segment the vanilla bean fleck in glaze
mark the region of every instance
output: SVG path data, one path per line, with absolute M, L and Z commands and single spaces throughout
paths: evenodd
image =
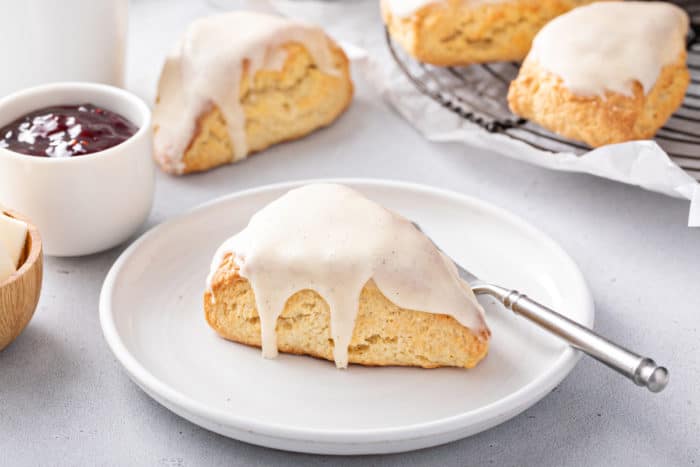
M 331 316 L 331 334 L 334 344 L 334 359 L 337 366 L 342 368 L 348 365 L 348 346 L 351 340 L 359 305 L 360 293 L 367 282 L 372 279 L 385 296 L 395 304 L 406 309 L 449 315 L 478 335 L 487 330 L 483 311 L 470 288 L 459 276 L 453 263 L 407 220 L 376 204 L 349 187 L 333 184 L 312 184 L 291 191 L 271 203 L 254 215 L 245 229 L 222 244 L 212 261 L 208 287 L 226 254 L 232 254 L 242 276 L 249 281 L 254 293 L 261 326 L 262 351 L 265 357 L 271 358 L 277 355 L 275 326 L 287 300 L 298 291 L 309 289 L 318 292 L 329 305 Z
M 687 14 L 680 7 L 664 2 L 600 2 L 577 8 L 551 21 L 536 36 L 528 59 L 536 59 L 540 66 L 561 78 L 566 86 L 574 93 L 582 95 L 603 95 L 608 91 L 632 96 L 632 84 L 638 80 L 646 94 L 653 87 L 663 67 L 677 61 L 683 52 L 689 23 Z
M 279 70 L 284 64 L 287 55 L 280 47 L 289 43 L 299 43 L 309 51 L 319 69 L 327 74 L 334 75 L 339 73 L 334 67 L 330 40 L 320 28 L 305 23 L 274 15 L 242 11 L 237 11 L 195 20 L 189 27 L 175 48 L 166 59 L 159 83 L 159 97 L 154 109 L 153 120 L 157 130 L 154 136 L 154 152 L 163 166 L 176 173 L 182 172 L 184 166 L 182 158 L 195 132 L 198 118 L 214 104 L 220 109 L 226 121 L 230 138 L 233 144 L 234 162 L 243 158 L 248 154 L 245 126 L 245 117 L 239 97 L 241 80 L 245 71 L 252 77 L 258 70 Z

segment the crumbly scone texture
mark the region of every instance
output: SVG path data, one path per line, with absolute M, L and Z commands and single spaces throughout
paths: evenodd
M 333 44 L 332 49 L 337 76 L 324 73 L 316 66 L 311 55 L 304 46 L 298 43 L 289 43 L 283 46 L 287 53 L 287 57 L 281 70 L 258 70 L 252 78 L 245 64 L 239 94 L 245 117 L 245 125 L 248 149 L 246 156 L 263 150 L 275 144 L 300 138 L 322 127 L 329 125 L 344 112 L 352 100 L 353 92 L 349 62 L 343 50 Z M 198 118 L 195 132 L 183 156 L 184 169 L 179 174 L 203 171 L 234 161 L 233 146 L 224 116 L 218 107 L 213 106 Z M 172 171 L 169 167 L 162 165 L 163 170 Z
M 603 96 L 580 96 L 569 90 L 560 77 L 544 69 L 534 60 L 528 58 L 522 66 L 518 76 L 509 86 L 508 103 L 513 112 L 567 138 L 583 142 L 594 147 L 634 140 L 651 139 L 682 103 L 690 78 L 686 62 L 686 54 L 684 50 L 676 62 L 663 68 L 654 86 L 646 95 L 640 83 L 634 82 L 632 97 L 609 91 Z
M 384 296 L 372 280 L 361 291 L 360 305 L 349 350 L 349 362 L 370 366 L 414 366 L 426 368 L 454 367 L 473 368 L 488 352 L 488 333 L 477 336 L 450 316 L 403 309 L 395 305 Z M 213 278 L 210 291 L 205 292 L 203 302 L 207 322 L 222 338 L 252 346 L 261 347 L 261 331 L 254 293 L 247 279 L 240 276 L 232 254 L 225 256 Z M 311 290 L 302 290 L 289 298 L 276 324 L 278 348 L 280 352 L 308 355 L 333 361 L 333 342 L 331 338 L 329 306 L 319 294 Z
M 472 2 L 461 0 L 446 0 L 424 6 L 409 17 L 398 17 L 392 14 L 386 3 L 382 0 L 382 15 L 391 35 L 405 50 L 419 61 L 440 66 L 459 66 L 497 61 L 520 61 L 526 56 L 537 33 L 548 21 L 576 7 L 590 3 L 596 0 L 515 0 L 499 2 Z

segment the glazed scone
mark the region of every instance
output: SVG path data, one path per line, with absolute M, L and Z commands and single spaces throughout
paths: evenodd
M 414 366 L 428 368 L 447 366 L 472 368 L 485 356 L 488 348 L 488 341 L 473 333 L 450 316 L 404 309 L 397 306 L 387 299 L 371 280 L 361 291 L 360 305 L 348 351 L 348 362 L 370 366 Z M 251 346 L 261 347 L 261 329 L 254 293 L 247 279 L 241 277 L 233 255 L 228 255 L 213 278 L 212 290 L 204 298 L 205 315 L 210 326 L 223 338 Z M 277 345 L 280 352 L 308 355 L 334 361 L 334 349 L 330 331 L 330 311 L 328 303 L 315 291 L 307 289 L 291 295 L 276 323 Z
M 460 279 L 453 263 L 438 251 L 431 241 L 406 220 L 379 206 L 347 187 L 330 184 L 315 184 L 292 190 L 257 213 L 246 228 L 223 244 L 215 255 L 203 302 L 207 322 L 221 337 L 248 345 L 262 347 L 264 357 L 275 357 L 278 351 L 308 355 L 333 361 L 341 368 L 351 363 L 374 366 L 398 365 L 431 368 L 445 366 L 472 368 L 487 354 L 490 334 L 485 324 L 483 310 L 468 285 Z
M 595 0 L 381 0 L 382 15 L 391 35 L 409 53 L 419 61 L 440 66 L 456 66 L 497 61 L 520 61 L 525 57 L 537 32 L 550 20 L 578 6 L 590 3 Z
M 177 46 L 167 58 L 160 77 L 154 115 L 154 157 L 162 169 L 175 175 L 207 170 L 220 165 L 235 162 L 277 143 L 302 137 L 333 122 L 351 103 L 353 92 L 348 59 L 342 51 L 320 28 L 277 16 L 238 11 L 197 20 L 190 26 Z
M 584 142 L 593 147 L 652 137 L 682 103 L 690 78 L 686 63 L 685 39 L 688 28 L 688 17 L 682 9 L 666 2 L 615 2 L 595 4 L 577 9 L 552 21 L 538 34 L 517 78 L 511 83 L 508 95 L 509 106 L 513 112 L 567 138 Z

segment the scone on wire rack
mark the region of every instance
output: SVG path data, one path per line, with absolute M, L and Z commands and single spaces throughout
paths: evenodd
M 168 56 L 161 73 L 154 113 L 154 157 L 164 171 L 177 174 L 201 171 L 241 160 L 274 144 L 302 137 L 317 129 L 330 124 L 350 105 L 353 92 L 348 60 L 343 50 L 318 27 L 278 16 L 250 12 L 238 11 L 195 20 L 189 27 L 175 48 Z
M 512 0 L 490 1 L 456 0 L 381 0 L 382 15 L 392 38 L 402 45 L 405 50 L 419 61 L 440 66 L 456 66 L 499 61 L 520 61 L 525 57 L 537 32 L 550 20 L 578 6 L 590 3 L 595 0 Z
M 485 322 L 484 313 L 469 285 L 460 278 L 453 263 L 407 220 L 370 201 L 348 187 L 332 184 L 312 184 L 290 191 L 255 214 L 246 228 L 226 241 L 218 250 L 213 260 L 203 303 L 207 322 L 223 338 L 251 346 L 262 347 L 264 357 L 275 357 L 278 351 L 312 356 L 333 361 L 342 369 L 351 363 L 373 366 L 397 365 L 430 368 L 446 366 L 472 368 L 487 355 L 490 333 Z
M 667 2 L 605 2 L 578 8 L 553 20 L 535 38 L 532 50 L 521 67 L 518 77 L 511 83 L 508 95 L 509 106 L 513 112 L 565 137 L 596 147 L 633 140 L 652 138 L 682 103 L 690 78 L 686 62 L 685 44 L 689 21 L 687 15 L 681 8 Z

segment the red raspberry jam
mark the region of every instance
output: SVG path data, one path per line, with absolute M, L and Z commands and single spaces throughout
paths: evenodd
M 91 104 L 46 107 L 35 111 L 16 120 L 0 129 L 0 147 L 25 155 L 56 158 L 64 158 L 95 153 L 120 144 L 135 134 L 138 129 L 134 124 L 119 114 Z

